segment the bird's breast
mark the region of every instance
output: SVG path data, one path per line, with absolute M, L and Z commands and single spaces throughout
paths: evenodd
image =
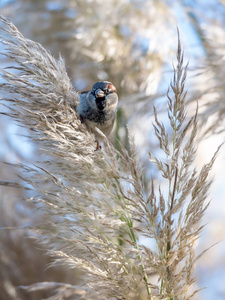
M 96 100 L 96 104 L 97 108 L 99 111 L 103 111 L 106 107 L 106 98 L 104 97 L 100 97 L 102 98 L 97 98 Z
M 96 127 L 99 128 L 107 137 L 111 132 L 112 131 L 114 124 L 114 120 L 116 119 L 111 119 L 104 122 L 103 123 L 94 121 L 92 120 L 87 119 L 83 121 L 89 129 L 89 130 L 93 131 L 98 139 L 101 140 L 101 136 L 97 133 L 95 129 Z

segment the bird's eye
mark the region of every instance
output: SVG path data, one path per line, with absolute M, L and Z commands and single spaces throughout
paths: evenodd
M 116 89 L 113 84 L 109 84 L 107 88 L 107 93 L 114 93 L 115 92 L 116 94 Z

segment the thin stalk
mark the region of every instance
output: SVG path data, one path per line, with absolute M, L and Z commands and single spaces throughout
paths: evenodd
M 129 235 L 131 239 L 134 242 L 135 246 L 134 244 L 135 249 L 139 249 L 137 242 L 137 240 L 135 234 L 133 230 L 133 224 L 132 220 L 128 217 L 126 215 L 125 220 L 128 226 L 129 230 Z M 143 274 L 143 279 L 144 279 L 147 292 L 147 294 L 151 297 L 149 298 L 150 300 L 152 296 L 151 291 L 148 284 L 148 278 L 145 272 L 143 264 L 141 264 L 141 266 Z M 139 261 L 141 262 L 142 260 L 140 253 L 138 256 Z

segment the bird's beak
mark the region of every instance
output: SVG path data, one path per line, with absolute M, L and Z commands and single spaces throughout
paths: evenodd
M 97 90 L 96 90 L 95 94 L 96 98 L 100 98 L 105 97 L 105 96 L 104 92 L 100 89 L 99 89 Z

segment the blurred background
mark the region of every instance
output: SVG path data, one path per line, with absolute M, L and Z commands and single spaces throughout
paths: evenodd
M 147 190 L 150 177 L 161 179 L 155 168 L 149 163 L 148 156 L 149 151 L 158 156 L 158 145 L 153 133 L 152 118 L 154 103 L 162 121 L 166 116 L 165 107 L 167 90 L 173 75 L 173 64 L 176 65 L 177 27 L 179 28 L 182 45 L 185 52 L 185 61 L 189 62 L 187 88 L 187 115 L 192 116 L 195 112 L 197 101 L 199 106 L 199 124 L 198 148 L 196 162 L 197 169 L 208 162 L 219 145 L 224 142 L 225 130 L 225 83 L 225 0 L 219 0 L 110 0 L 106 1 L 96 0 L 0 0 L 0 13 L 11 20 L 15 24 L 25 37 L 40 43 L 56 57 L 60 54 L 64 57 L 67 70 L 74 88 L 80 91 L 90 89 L 95 81 L 102 80 L 109 80 L 116 86 L 120 100 L 116 128 L 110 139 L 119 150 L 120 141 L 127 147 L 127 125 L 134 136 L 140 158 L 144 166 Z M 35 213 L 32 204 L 25 202 L 22 190 L 9 186 L 0 188 L 0 227 L 18 226 L 24 229 L 0 230 L 0 299 L 40 299 L 51 296 L 51 291 L 40 291 L 29 294 L 16 286 L 27 285 L 42 281 L 55 281 L 78 284 L 80 279 L 79 271 L 69 271 L 62 268 L 45 269 L 50 260 L 42 247 L 33 240 L 26 238 L 32 234 L 27 227 L 32 226 L 32 221 L 40 222 L 43 217 Z M 204 219 L 206 226 L 198 243 L 197 253 L 220 241 L 199 260 L 196 269 L 197 288 L 207 288 L 199 292 L 196 299 L 225 299 L 225 158 L 223 145 L 211 174 L 214 181 L 209 198 L 211 202 Z M 27 142 L 25 129 L 18 126 L 4 116 L 0 117 L 0 161 L 17 163 L 30 161 L 39 155 L 39 149 Z M 1 163 L 0 180 L 12 180 L 16 176 L 10 164 Z M 0 66 L 5 67 L 8 63 L 5 57 L 1 55 Z

